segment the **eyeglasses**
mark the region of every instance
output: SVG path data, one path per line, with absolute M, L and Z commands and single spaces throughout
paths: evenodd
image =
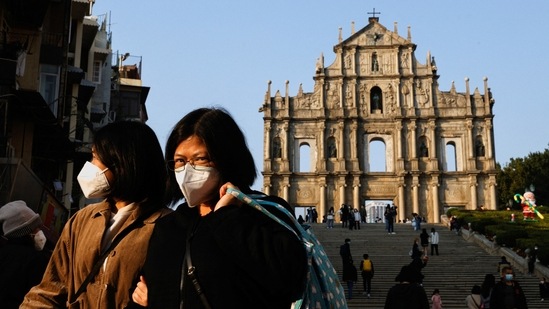
M 174 171 L 182 167 L 185 167 L 188 162 L 194 169 L 197 166 L 202 166 L 202 167 L 211 165 L 210 164 L 210 159 L 206 157 L 195 157 L 197 158 L 187 160 L 185 159 L 180 158 L 173 160 L 168 160 L 167 162 L 167 166 L 169 170 Z

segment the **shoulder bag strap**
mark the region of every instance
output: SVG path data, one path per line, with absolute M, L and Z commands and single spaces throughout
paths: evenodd
M 195 274 L 195 268 L 192 264 L 191 253 L 191 241 L 194 231 L 193 232 L 187 240 L 186 243 L 185 261 L 187 268 L 187 275 L 191 280 L 195 289 L 203 304 L 206 309 L 212 309 L 201 287 Z

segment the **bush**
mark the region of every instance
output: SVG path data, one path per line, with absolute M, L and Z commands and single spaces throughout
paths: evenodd
M 495 234 L 496 243 L 501 246 L 507 246 L 505 247 L 515 248 L 517 245 L 517 239 L 524 238 L 528 238 L 528 232 L 522 227 L 518 225 L 511 223 L 506 223 L 498 225 L 499 229 Z
M 448 217 L 456 216 L 461 226 L 466 228 L 470 225 L 472 230 L 484 235 L 489 239 L 494 240 L 498 245 L 509 247 L 519 254 L 524 255 L 525 249 L 533 247 L 536 243 L 539 247 L 538 254 L 538 260 L 544 265 L 549 265 L 549 240 L 547 236 L 549 232 L 549 218 L 545 220 L 538 218 L 538 221 L 524 221 L 521 211 L 511 210 L 512 211 L 505 210 L 495 211 L 487 210 L 483 211 L 471 210 L 464 210 L 456 208 L 450 208 L 446 213 Z M 536 208 L 543 213 L 546 213 L 547 207 L 541 207 Z M 515 213 L 515 221 L 511 223 L 511 215 Z

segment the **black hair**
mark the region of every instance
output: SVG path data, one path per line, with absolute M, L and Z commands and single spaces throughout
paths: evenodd
M 474 285 L 471 290 L 471 294 L 480 294 L 481 292 L 481 287 L 478 285 Z
M 367 254 L 363 254 L 363 258 L 366 259 L 370 258 L 369 257 L 369 255 Z
M 110 185 L 110 189 L 107 198 L 115 197 L 130 202 L 139 202 L 143 211 L 158 209 L 165 205 L 163 201 L 167 176 L 166 168 L 163 157 L 162 149 L 154 132 L 150 127 L 143 123 L 135 121 L 119 121 L 104 126 L 95 133 L 93 145 L 95 153 L 100 161 L 111 170 L 115 177 Z
M 209 155 L 209 159 L 213 162 L 221 177 L 221 183 L 230 182 L 245 192 L 252 186 L 257 176 L 255 164 L 251 153 L 248 147 L 243 133 L 228 111 L 222 108 L 200 108 L 190 112 L 181 119 L 173 128 L 166 143 L 165 154 L 166 160 L 173 160 L 173 156 L 177 148 L 181 142 L 194 135 L 201 139 L 204 143 L 207 149 Z M 175 173 L 170 171 L 168 181 L 168 195 L 167 199 L 173 203 L 178 201 L 183 197 L 175 178 Z

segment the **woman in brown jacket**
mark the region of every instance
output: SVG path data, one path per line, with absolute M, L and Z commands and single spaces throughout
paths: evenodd
M 30 290 L 20 308 L 126 308 L 131 301 L 130 292 L 138 280 L 138 275 L 144 262 L 150 235 L 157 219 L 170 211 L 164 207 L 164 191 L 167 175 L 161 148 L 154 132 L 147 125 L 137 122 L 124 122 L 111 123 L 98 131 L 94 137 L 91 162 L 86 162 L 78 176 L 78 181 L 86 198 L 103 199 L 100 203 L 90 205 L 77 212 L 66 224 L 55 248 L 41 283 Z

